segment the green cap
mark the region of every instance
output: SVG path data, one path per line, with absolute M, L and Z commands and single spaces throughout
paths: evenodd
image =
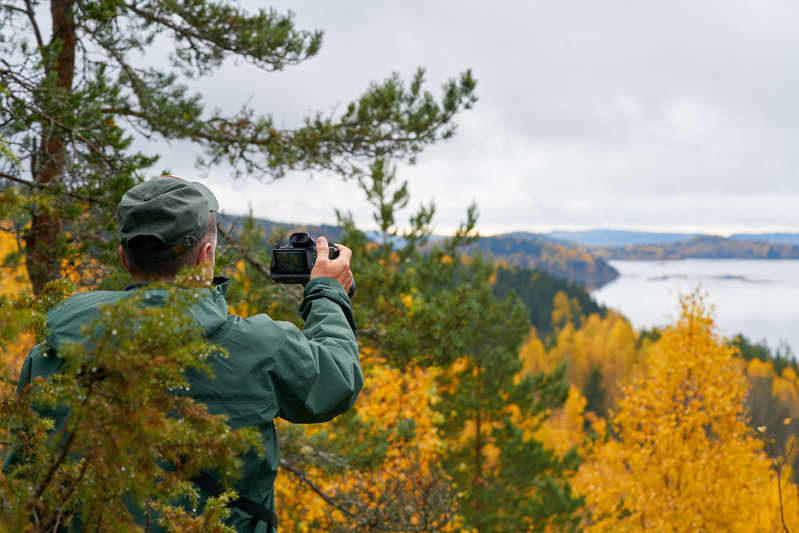
M 218 202 L 212 192 L 204 185 L 173 176 L 161 176 L 132 187 L 123 196 L 117 208 L 117 231 L 120 242 L 126 254 L 131 254 L 127 244 L 135 237 L 150 236 L 157 238 L 166 248 L 145 255 L 133 253 L 132 259 L 140 264 L 154 263 L 174 258 L 190 248 L 201 239 L 210 218 L 210 213 L 218 209 Z

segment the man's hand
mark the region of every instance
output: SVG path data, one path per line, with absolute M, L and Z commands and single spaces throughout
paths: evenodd
M 340 282 L 348 293 L 353 280 L 353 275 L 350 269 L 350 260 L 352 255 L 352 251 L 344 245 L 336 244 L 336 246 L 339 250 L 339 257 L 330 261 L 328 243 L 325 237 L 318 237 L 316 240 L 316 251 L 317 257 L 310 274 L 310 280 L 319 277 L 326 277 L 334 279 Z

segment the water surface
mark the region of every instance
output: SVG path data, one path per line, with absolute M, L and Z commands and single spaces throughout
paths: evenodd
M 780 342 L 786 342 L 796 354 L 799 349 L 799 260 L 737 260 L 690 259 L 671 261 L 609 261 L 622 274 L 616 280 L 591 294 L 601 303 L 619 310 L 630 319 L 636 328 L 664 325 L 673 322 L 678 313 L 678 297 L 699 288 L 708 295 L 709 302 L 715 306 L 717 322 L 721 333 L 730 336 L 741 332 L 753 341 L 766 340 L 773 348 Z

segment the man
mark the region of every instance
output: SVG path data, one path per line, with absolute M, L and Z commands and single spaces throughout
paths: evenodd
M 171 282 L 183 267 L 200 267 L 206 281 L 213 280 L 214 288 L 190 310 L 210 341 L 227 350 L 229 357 L 212 360 L 213 380 L 199 375 L 190 378 L 190 396 L 207 404 L 210 413 L 227 415 L 230 427 L 257 426 L 263 439 L 265 458 L 245 457 L 242 477 L 234 486 L 240 497 L 226 522 L 238 531 L 262 533 L 275 530 L 273 483 L 278 469 L 278 449 L 273 419 L 278 416 L 294 423 L 326 422 L 351 407 L 363 385 L 355 328 L 348 291 L 353 279 L 349 266 L 352 252 L 341 244 L 338 259 L 329 260 L 327 241 L 321 236 L 317 241 L 317 258 L 299 310 L 305 323 L 302 331 L 288 322 L 275 322 L 263 313 L 246 319 L 230 314 L 224 297 L 229 280 L 213 277 L 216 242 L 216 198 L 204 185 L 172 176 L 161 176 L 127 190 L 117 208 L 119 253 L 134 282 L 122 291 L 95 291 L 73 296 L 48 313 L 49 340 L 33 350 L 24 363 L 19 382 L 21 388 L 38 376 L 49 376 L 58 370 L 57 346 L 81 339 L 81 327 L 97 317 L 97 307 L 125 298 L 135 291 L 147 291 L 149 282 Z M 206 497 L 217 489 L 209 476 L 198 482 Z

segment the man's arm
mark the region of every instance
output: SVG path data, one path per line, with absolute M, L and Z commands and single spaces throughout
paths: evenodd
M 305 296 L 299 310 L 305 324 L 302 334 L 294 328 L 284 328 L 289 353 L 284 353 L 283 362 L 293 356 L 300 359 L 290 359 L 298 372 L 289 372 L 285 375 L 296 379 L 280 380 L 276 383 L 278 389 L 279 416 L 293 422 L 318 422 L 328 420 L 351 407 L 364 383 L 358 357 L 357 331 L 352 313 L 351 302 L 346 293 L 352 283 L 353 278 L 350 266 L 352 251 L 345 246 L 338 244 L 339 254 L 333 261 L 329 257 L 328 241 L 322 236 L 316 239 L 317 258 L 305 289 Z
M 301 331 L 289 323 L 278 323 L 284 332 L 284 341 L 279 360 L 288 367 L 273 373 L 279 407 L 279 416 L 291 422 L 304 423 L 327 421 L 350 408 L 364 383 L 358 355 L 357 334 L 349 299 L 340 283 L 330 278 L 318 277 L 309 282 L 305 290 L 305 297 L 300 307 L 300 313 L 305 321 L 305 328 Z

